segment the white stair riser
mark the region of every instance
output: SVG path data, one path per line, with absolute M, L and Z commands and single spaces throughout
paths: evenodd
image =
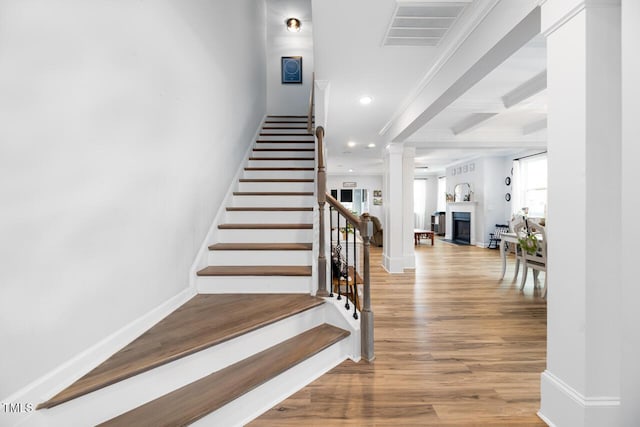
M 267 250 L 262 251 L 238 250 L 228 251 L 224 250 L 209 251 L 208 265 L 213 266 L 235 266 L 258 265 L 302 265 L 307 266 L 312 264 L 312 251 L 302 250 L 287 251 Z
M 315 156 L 314 151 L 252 151 L 252 157 L 267 158 L 273 158 L 275 159 L 284 157 L 291 158 L 289 157 L 302 158 L 310 158 Z M 258 148 L 263 148 L 262 146 Z
M 256 212 L 252 211 L 230 211 L 226 213 L 226 223 L 292 223 L 313 223 L 313 212 L 309 211 L 260 211 Z
M 312 207 L 314 204 L 314 196 L 298 195 L 234 195 L 231 202 L 233 207 Z
M 296 135 L 302 138 L 307 138 L 312 136 L 312 134 L 309 134 L 306 128 L 300 129 L 261 129 L 260 136 L 271 134 L 305 134 L 303 135 Z
M 263 384 L 207 416 L 202 418 L 191 425 L 195 427 L 209 427 L 220 426 L 239 427 L 246 424 L 318 378 L 337 366 L 348 358 L 349 344 L 350 337 L 347 337 L 306 360 L 282 373 L 277 377 Z
M 313 241 L 313 230 L 311 229 L 231 229 L 218 229 L 218 241 L 224 243 L 305 243 Z
M 296 170 L 292 171 L 288 170 L 287 171 L 279 170 L 245 170 L 243 178 L 256 179 L 314 179 L 315 175 L 314 170 Z
M 240 182 L 238 186 L 238 191 L 245 192 L 313 192 L 315 188 L 315 182 Z
M 314 148 L 314 144 L 313 141 L 308 141 L 312 143 L 296 142 L 281 143 L 275 142 L 271 142 L 267 143 L 263 142 L 255 144 L 255 148 L 281 148 L 285 149 L 298 148 Z M 312 151 L 307 153 L 313 153 Z
M 278 168 L 301 167 L 309 167 L 313 168 L 315 165 L 315 160 L 274 160 L 248 160 L 248 167 L 261 167 Z
M 20 425 L 29 426 L 61 427 L 87 425 L 96 425 L 199 379 L 324 323 L 326 307 L 320 306 L 282 320 L 220 344 L 137 375 L 50 409 L 35 411 Z
M 310 293 L 312 276 L 199 276 L 196 281 L 198 292 L 207 294 L 246 293 Z

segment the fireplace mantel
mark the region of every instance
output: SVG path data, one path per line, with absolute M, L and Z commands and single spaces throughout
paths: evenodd
M 452 240 L 453 229 L 452 212 L 469 212 L 471 217 L 470 222 L 470 245 L 476 245 L 476 209 L 478 202 L 474 201 L 462 201 L 460 202 L 448 202 L 446 206 L 446 220 L 445 239 Z

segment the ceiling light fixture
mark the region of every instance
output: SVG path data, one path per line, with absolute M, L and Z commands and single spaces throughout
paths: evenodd
M 353 172 L 353 169 L 349 169 L 349 172 Z
M 370 105 L 373 100 L 373 98 L 369 96 L 363 96 L 360 100 L 359 102 L 363 105 Z
M 357 143 L 353 141 L 350 141 L 346 144 L 350 147 L 354 147 L 358 144 Z
M 366 146 L 369 148 L 375 148 L 376 146 L 376 144 L 374 143 L 370 143 Z
M 286 20 L 286 24 L 288 32 L 299 32 L 301 28 L 301 23 L 299 19 L 291 17 Z

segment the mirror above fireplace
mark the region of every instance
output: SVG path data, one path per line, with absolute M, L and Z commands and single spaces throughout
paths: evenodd
M 454 191 L 454 202 L 471 201 L 471 187 L 469 183 L 460 183 L 455 186 Z

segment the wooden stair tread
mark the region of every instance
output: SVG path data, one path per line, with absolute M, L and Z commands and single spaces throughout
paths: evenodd
M 209 246 L 209 250 L 215 251 L 222 250 L 232 251 L 237 250 L 267 251 L 272 250 L 297 251 L 299 250 L 308 251 L 312 250 L 313 243 L 218 243 Z
M 266 141 L 264 140 L 258 139 L 255 141 L 259 144 L 315 144 L 315 140 L 309 139 L 302 141 L 293 139 L 281 140 L 274 140 L 276 139 Z
M 313 148 L 254 148 L 253 151 L 262 152 L 313 152 L 316 150 Z
M 304 119 L 308 118 L 308 115 L 268 115 L 267 118 L 306 118 Z M 316 118 L 314 117 L 316 116 L 312 116 L 312 119 Z
M 312 171 L 315 169 L 312 167 L 307 167 L 309 168 L 301 167 L 245 167 L 244 170 L 247 171 Z
M 230 366 L 207 376 L 99 425 L 106 427 L 145 425 L 152 426 L 181 426 L 189 424 L 216 410 L 320 352 L 348 336 L 349 332 L 327 324 L 323 324 Z
M 282 120 L 268 120 L 263 123 L 268 124 L 305 124 L 309 123 L 305 120 L 305 121 Z M 312 120 L 312 124 L 314 124 L 316 120 Z
M 197 276 L 312 276 L 312 267 L 296 265 L 292 266 L 285 265 L 279 266 L 209 266 L 197 272 Z
M 49 408 L 188 355 L 239 336 L 322 304 L 322 299 L 301 294 L 225 294 L 219 295 L 201 294 L 194 297 L 114 355 L 65 389 L 47 401 L 40 404 L 37 408 Z
M 276 178 L 270 179 L 258 179 L 242 178 L 244 179 L 239 179 L 239 182 L 263 182 L 261 183 L 270 182 L 279 182 L 294 183 L 305 182 L 309 183 L 310 182 L 314 182 L 314 179 L 274 179 Z
M 288 133 L 278 132 L 268 133 L 262 132 L 258 135 L 263 136 L 314 136 L 312 135 L 314 134 L 305 132 L 306 133 Z
M 229 211 L 257 211 L 255 212 L 262 211 L 313 211 L 313 207 L 227 207 L 226 210 Z
M 316 159 L 313 157 L 260 157 L 249 157 L 249 160 L 258 161 L 313 161 Z
M 233 192 L 233 196 L 312 196 L 314 192 Z
M 262 129 L 269 130 L 306 130 L 308 126 L 304 125 L 306 126 L 263 126 Z M 303 122 L 298 122 L 301 124 L 306 124 Z
M 228 223 L 226 224 L 219 224 L 218 227 L 220 229 L 312 229 L 314 224 L 297 224 L 275 223 Z

